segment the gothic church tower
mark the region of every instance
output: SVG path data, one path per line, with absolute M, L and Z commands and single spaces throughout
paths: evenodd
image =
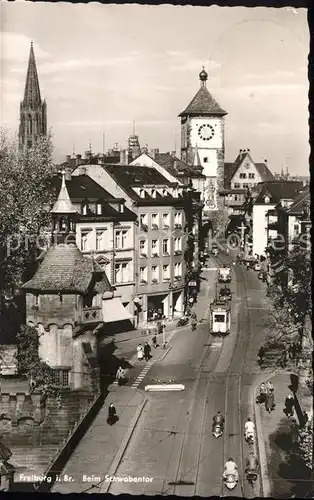
M 33 146 L 40 136 L 46 135 L 47 131 L 47 111 L 46 102 L 41 99 L 39 83 L 33 46 L 33 42 L 31 42 L 30 52 L 27 73 L 24 96 L 24 100 L 20 103 L 20 116 L 19 139 L 19 144 L 20 148 L 29 147 Z

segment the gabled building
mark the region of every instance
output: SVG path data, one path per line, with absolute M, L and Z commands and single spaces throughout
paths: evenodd
M 232 163 L 225 163 L 224 178 L 224 188 L 222 192 L 225 202 L 225 207 L 229 216 L 244 214 L 245 208 L 245 201 L 248 196 L 254 197 L 257 193 L 258 185 L 262 182 L 274 180 L 274 178 L 267 164 L 267 159 L 262 163 L 254 163 L 250 154 L 250 150 L 240 150 L 236 160 Z
M 113 196 L 125 199 L 125 206 L 137 214 L 138 222 L 135 236 L 136 248 L 136 283 L 133 301 L 137 308 L 137 324 L 142 324 L 154 318 L 156 312 L 168 318 L 182 315 L 184 310 L 184 294 L 185 284 L 184 280 L 186 267 L 184 255 L 186 241 L 185 234 L 185 212 L 183 192 L 183 186 L 176 182 L 171 182 L 154 168 L 144 166 L 126 165 L 87 165 L 86 174 L 103 187 Z M 72 175 L 79 175 L 78 168 Z
M 126 207 L 124 199 L 114 197 L 85 173 L 85 166 L 81 165 L 79 169 L 80 175 L 72 176 L 69 169 L 66 174 L 66 187 L 73 206 L 77 212 L 76 221 L 76 244 L 81 251 L 83 255 L 93 256 L 94 260 L 104 269 L 112 286 L 116 288 L 116 295 L 120 296 L 123 306 L 126 310 L 126 316 L 120 306 L 117 311 L 116 320 L 121 321 L 129 317 L 129 313 L 134 317 L 134 305 L 132 299 L 134 293 L 135 279 L 134 263 L 135 259 L 134 237 L 136 214 Z M 56 189 L 59 190 L 61 185 L 61 179 L 57 178 L 55 184 Z
M 20 115 L 19 138 L 19 148 L 32 147 L 41 136 L 45 136 L 47 133 L 47 110 L 46 101 L 41 99 L 41 95 L 37 70 L 33 46 L 33 41 L 31 44 L 27 73 L 24 95 L 24 99 L 20 104 Z
M 275 208 L 280 201 L 283 206 L 289 207 L 293 202 L 295 198 L 302 188 L 302 182 L 276 181 L 269 181 L 261 183 L 258 187 L 258 193 L 253 204 L 252 221 L 253 228 L 252 232 L 253 242 L 253 254 L 261 255 L 265 256 L 267 246 L 278 236 L 278 225 L 277 214 Z
M 32 278 L 22 286 L 26 294 L 26 307 L 27 323 L 38 329 L 40 343 L 39 355 L 50 367 L 54 375 L 55 382 L 62 387 L 91 389 L 99 375 L 96 369 L 98 337 L 110 321 L 112 309 L 116 300 L 113 290 L 104 270 L 90 257 L 84 256 L 75 243 L 76 221 L 77 212 L 70 199 L 63 174 L 62 184 L 58 198 L 51 212 L 52 218 L 52 244 L 46 252 L 40 266 Z
M 311 218 L 310 215 L 310 204 L 311 198 L 309 188 L 307 185 L 295 198 L 293 202 L 287 207 L 280 203 L 275 207 L 278 226 L 278 234 L 282 235 L 285 245 L 285 251 L 288 252 L 292 250 L 297 244 L 309 249 L 310 243 Z

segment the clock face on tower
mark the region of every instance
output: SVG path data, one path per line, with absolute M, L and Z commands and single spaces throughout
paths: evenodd
M 208 141 L 213 138 L 215 132 L 213 127 L 211 125 L 207 124 L 202 124 L 198 129 L 198 134 L 201 140 Z

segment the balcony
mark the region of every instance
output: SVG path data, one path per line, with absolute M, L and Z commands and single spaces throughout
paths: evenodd
M 141 252 L 140 255 L 141 258 L 147 258 L 147 253 L 143 252 Z
M 156 224 L 152 224 L 152 230 L 158 230 L 159 228 L 160 227 Z
M 182 250 L 175 250 L 174 253 L 175 256 L 182 255 Z
M 182 229 L 182 225 L 183 224 L 178 223 L 174 224 L 174 229 Z
M 146 224 L 142 224 L 141 223 L 140 228 L 142 231 L 147 232 L 148 230 L 148 225 Z
M 157 252 L 153 252 L 155 253 L 152 253 L 152 258 L 156 258 L 160 256 L 159 255 Z
M 165 224 L 164 224 L 162 228 L 165 230 L 168 230 L 169 229 L 169 225 Z
M 82 324 L 86 325 L 87 324 L 93 324 L 98 323 L 103 321 L 102 311 L 101 307 L 87 307 L 83 309 L 82 316 Z

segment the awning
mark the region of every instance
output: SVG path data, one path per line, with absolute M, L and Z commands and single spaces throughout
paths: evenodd
M 125 309 L 119 297 L 114 298 L 105 300 L 102 301 L 102 307 L 103 319 L 104 323 L 108 323 L 127 320 L 132 320 L 133 316 Z

